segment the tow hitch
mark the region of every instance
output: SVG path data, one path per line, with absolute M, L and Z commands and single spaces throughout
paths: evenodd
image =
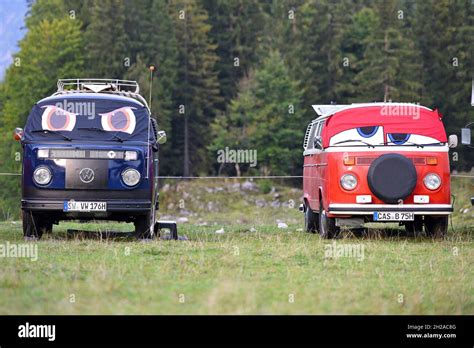
M 177 240 L 178 240 L 177 224 L 176 221 L 160 220 L 158 220 L 155 224 L 155 231 L 159 231 L 162 229 L 168 229 L 170 233 L 170 239 Z

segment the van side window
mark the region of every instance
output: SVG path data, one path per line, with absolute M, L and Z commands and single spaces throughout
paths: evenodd
M 320 136 L 322 135 L 322 131 L 324 127 L 325 121 L 326 120 L 322 120 L 319 124 L 318 132 L 317 135 Z
M 314 149 L 314 139 L 317 135 L 318 129 L 319 131 L 320 123 L 318 122 L 313 124 L 313 128 L 310 135 L 307 149 Z
M 308 125 L 307 130 L 305 135 L 304 144 L 304 150 L 313 149 L 313 139 L 315 134 L 316 134 L 318 123 L 316 123 L 312 122 L 312 123 Z
M 304 139 L 303 148 L 306 150 L 309 146 L 310 135 L 313 127 L 313 123 L 311 123 L 307 126 L 307 130 L 306 130 Z
M 318 122 L 315 126 L 315 130 L 311 139 L 311 144 L 312 148 L 315 148 L 315 143 L 316 137 L 318 137 L 320 133 L 322 125 L 322 122 Z

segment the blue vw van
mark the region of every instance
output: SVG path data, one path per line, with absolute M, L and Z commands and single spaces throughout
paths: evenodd
M 43 233 L 52 232 L 52 226 L 62 220 L 110 220 L 134 223 L 136 237 L 141 238 L 153 238 L 158 204 L 157 176 L 158 168 L 158 146 L 166 141 L 166 134 L 158 129 L 157 121 L 152 117 L 147 103 L 139 93 L 139 86 L 135 81 L 94 79 L 69 79 L 58 81 L 58 89 L 56 93 L 36 103 L 31 110 L 24 129 L 15 129 L 15 138 L 20 141 L 23 149 L 22 192 L 21 204 L 23 219 L 23 232 L 25 237 L 40 239 Z

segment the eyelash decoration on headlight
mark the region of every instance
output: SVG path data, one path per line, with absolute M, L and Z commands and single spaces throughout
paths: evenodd
M 76 122 L 76 114 L 71 112 L 66 111 L 53 105 L 49 105 L 47 106 L 43 106 L 45 109 L 42 115 L 42 129 L 54 131 L 71 131 L 74 129 Z
M 101 116 L 101 123 L 104 130 L 109 131 L 118 131 L 127 133 L 132 134 L 135 128 L 136 124 L 136 120 L 135 115 L 131 107 L 122 107 L 122 108 L 114 110 L 110 112 L 102 114 L 98 114 Z
M 389 140 L 395 144 L 398 145 L 402 145 L 407 142 L 410 137 L 410 134 L 406 133 L 389 133 L 388 136 Z
M 366 126 L 368 127 L 363 127 L 357 128 L 357 131 L 359 135 L 365 138 L 369 138 L 373 136 L 377 133 L 379 127 L 377 126 Z

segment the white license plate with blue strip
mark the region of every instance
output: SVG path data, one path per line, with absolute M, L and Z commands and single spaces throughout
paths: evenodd
M 373 220 L 376 221 L 414 221 L 414 213 L 410 212 L 374 212 Z
M 80 201 L 64 201 L 63 210 L 65 212 L 94 212 L 107 211 L 107 203 L 105 202 L 100 202 Z

